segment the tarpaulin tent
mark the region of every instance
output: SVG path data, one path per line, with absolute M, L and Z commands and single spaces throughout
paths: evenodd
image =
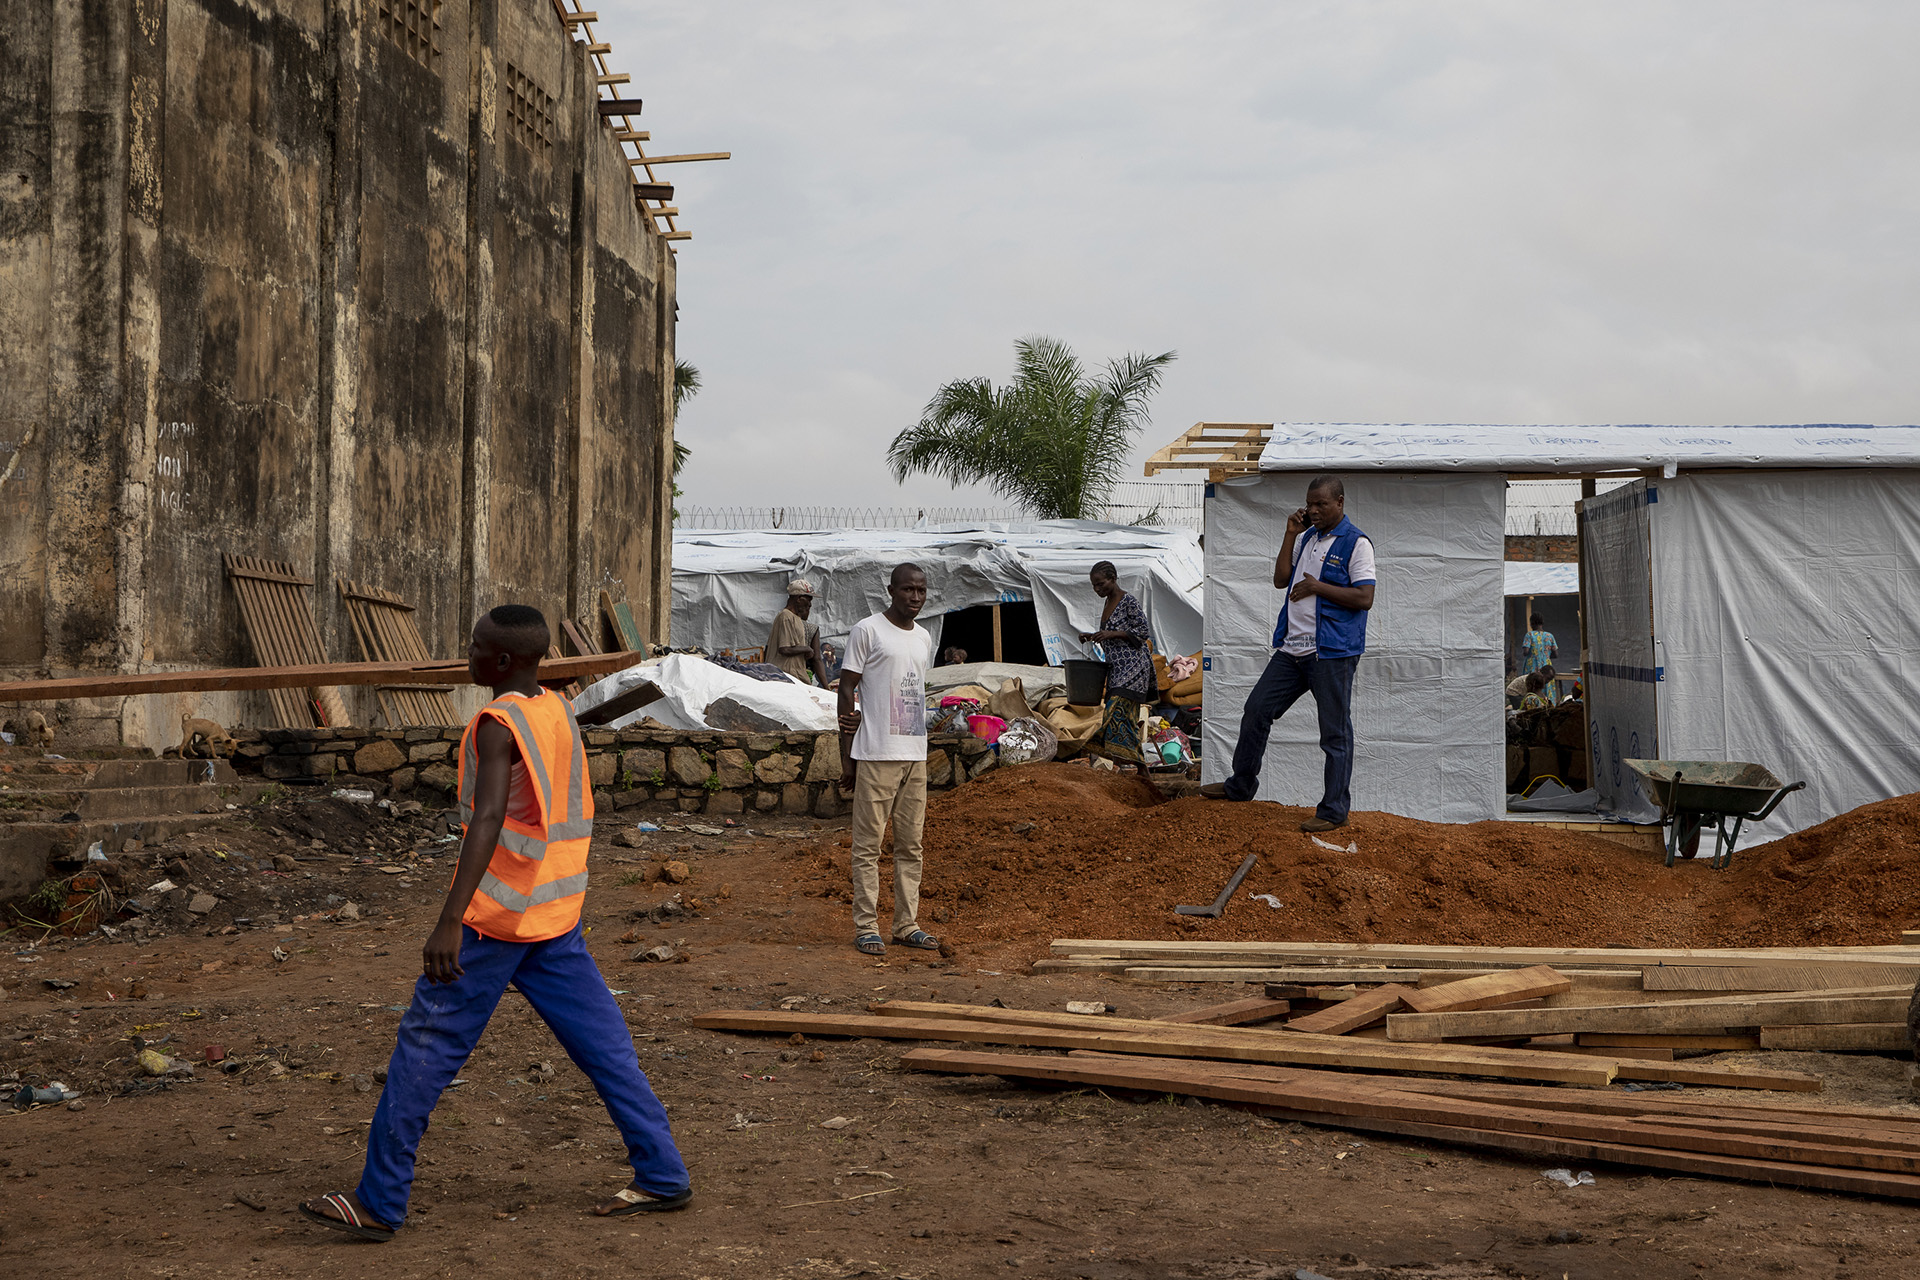
M 1275 427 L 1254 474 L 1208 486 L 1206 778 L 1224 777 L 1244 700 L 1267 659 L 1280 593 L 1271 586 L 1272 557 L 1312 475 L 1329 471 L 1344 477 L 1348 515 L 1374 538 L 1380 581 L 1355 695 L 1355 806 L 1453 822 L 1489 818 L 1503 811 L 1502 615 L 1504 486 L 1508 476 L 1635 472 L 1645 477 L 1582 503 L 1580 572 L 1590 767 L 1604 805 L 1621 818 L 1645 819 L 1653 812 L 1623 760 L 1638 757 L 1751 761 L 1807 785 L 1754 834 L 1776 836 L 1920 786 L 1920 716 L 1911 703 L 1911 674 L 1920 668 L 1920 632 L 1911 626 L 1920 596 L 1920 427 L 1559 427 L 1300 424 Z M 1311 711 L 1277 725 L 1262 778 L 1260 798 L 1310 805 L 1318 798 L 1322 765 Z
M 915 530 L 755 531 L 675 530 L 672 580 L 674 645 L 716 649 L 761 646 L 785 599 L 788 580 L 799 576 L 812 582 L 817 593 L 812 617 L 827 641 L 842 645 L 853 623 L 887 607 L 886 581 L 894 565 L 911 560 L 928 574 L 929 598 L 920 620 L 939 638 L 942 614 L 978 606 L 1031 600 L 1046 654 L 1053 665 L 1084 652 L 1077 635 L 1097 629 L 1102 601 L 1089 590 L 1087 572 L 1099 560 L 1113 561 L 1123 588 L 1136 594 L 1148 614 L 1156 645 L 1164 653 L 1191 653 L 1201 646 L 1203 568 L 1197 536 L 1191 530 L 1082 521 L 946 525 Z

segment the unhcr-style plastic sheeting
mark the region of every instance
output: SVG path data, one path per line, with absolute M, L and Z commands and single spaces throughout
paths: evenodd
M 791 578 L 806 577 L 817 590 L 813 616 L 827 640 L 842 648 L 853 623 L 887 607 L 886 581 L 896 563 L 918 563 L 928 576 L 930 599 L 920 619 L 939 640 L 941 614 L 980 605 L 1032 600 L 1050 662 L 1083 655 L 1078 633 L 1097 629 L 1101 601 L 1089 589 L 1086 573 L 1098 560 L 1114 561 L 1123 587 L 1137 595 L 1149 617 L 1156 643 L 1165 654 L 1190 653 L 1200 648 L 1203 570 L 1196 536 L 1189 530 L 1115 525 L 1086 521 L 1047 521 L 1017 524 L 955 525 L 923 530 L 761 531 L 675 531 L 672 584 L 674 645 L 721 648 L 763 645 Z
M 1621 819 L 1653 822 L 1659 815 L 1625 760 L 1672 755 L 1662 751 L 1657 685 L 1662 673 L 1656 650 L 1650 579 L 1653 564 L 1649 513 L 1668 488 L 1637 481 L 1583 502 L 1584 606 L 1590 772 L 1602 807 Z
M 1346 476 L 1347 515 L 1374 540 L 1378 572 L 1376 599 L 1368 624 L 1368 651 L 1357 667 L 1353 713 L 1356 741 L 1353 806 L 1434 821 L 1478 821 L 1494 816 L 1504 806 L 1504 478 L 1497 474 L 1433 475 Z M 1272 653 L 1270 640 L 1282 599 L 1271 580 L 1288 513 L 1301 506 L 1311 472 L 1262 475 L 1210 485 L 1207 512 L 1207 615 L 1203 770 L 1207 781 L 1223 780 L 1230 768 L 1244 702 Z M 1302 699 L 1273 729 L 1257 798 L 1310 807 L 1321 797 L 1323 761 L 1311 697 Z
M 1528 473 L 1712 467 L 1839 467 L 1920 465 L 1920 426 L 1833 425 L 1688 427 L 1648 425 L 1567 426 L 1480 424 L 1355 424 L 1297 423 L 1275 425 L 1259 462 L 1261 471 L 1410 471 L 1460 468 Z
M 1854 807 L 1920 789 L 1920 707 L 1913 695 L 1920 667 L 1920 470 L 1685 475 L 1658 483 L 1658 502 L 1651 505 L 1653 610 L 1663 675 L 1658 685 L 1662 757 L 1758 763 L 1786 782 L 1807 781 L 1750 838 L 1755 842 L 1811 826 Z

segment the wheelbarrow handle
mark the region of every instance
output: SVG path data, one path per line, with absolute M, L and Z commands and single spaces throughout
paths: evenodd
M 1758 813 L 1753 815 L 1750 820 L 1758 822 L 1765 819 L 1787 795 L 1805 788 L 1807 783 L 1801 780 L 1778 790 Z

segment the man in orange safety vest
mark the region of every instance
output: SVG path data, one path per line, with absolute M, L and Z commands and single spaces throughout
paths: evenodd
M 470 722 L 460 749 L 459 800 L 465 833 L 451 888 L 422 953 L 422 973 L 401 1026 L 369 1132 L 365 1170 L 356 1191 L 304 1202 L 299 1211 L 313 1222 L 366 1239 L 388 1240 L 404 1222 L 418 1144 L 440 1095 L 467 1060 L 509 983 L 522 993 L 598 1091 L 625 1140 L 634 1179 L 594 1207 L 600 1217 L 679 1209 L 691 1200 L 688 1172 L 672 1139 L 667 1115 L 641 1071 L 626 1020 L 584 945 L 580 921 L 594 811 L 581 732 L 567 699 L 537 683 L 539 663 L 551 640 L 543 614 L 528 606 L 502 605 L 476 622 L 468 655 L 473 682 L 491 687 L 494 697 Z

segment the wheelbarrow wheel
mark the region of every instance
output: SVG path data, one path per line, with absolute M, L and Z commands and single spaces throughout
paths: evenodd
M 1696 859 L 1698 854 L 1701 835 L 1701 827 L 1695 826 L 1681 848 L 1681 856 L 1687 859 Z

